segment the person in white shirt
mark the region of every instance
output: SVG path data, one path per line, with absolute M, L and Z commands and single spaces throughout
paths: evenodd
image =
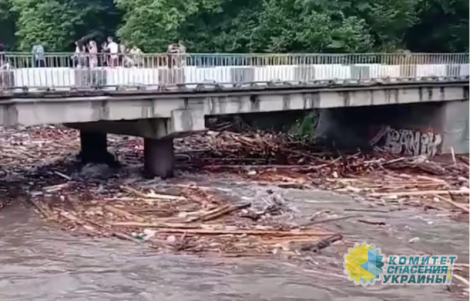
M 108 40 L 107 48 L 109 52 L 110 55 L 109 64 L 110 67 L 114 67 L 118 65 L 119 59 L 119 46 L 118 44 L 114 42 L 112 37 L 108 37 L 107 42 Z

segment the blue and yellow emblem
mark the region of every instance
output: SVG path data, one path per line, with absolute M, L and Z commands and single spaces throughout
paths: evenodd
M 352 280 L 356 285 L 361 284 L 364 286 L 375 283 L 376 280 L 380 279 L 380 274 L 383 273 L 382 267 L 384 266 L 383 259 L 384 258 L 381 254 L 380 249 L 376 248 L 371 244 L 364 243 L 360 244 L 356 243 L 354 248 L 350 248 L 344 258 L 345 275 L 349 276 L 348 279 Z

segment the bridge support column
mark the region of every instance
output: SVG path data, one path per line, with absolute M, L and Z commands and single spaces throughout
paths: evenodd
M 107 164 L 113 166 L 117 163 L 114 158 L 107 150 L 107 137 L 106 133 L 95 132 L 91 131 L 84 131 L 80 131 L 80 136 L 81 150 L 79 156 L 83 164 L 94 163 L 102 163 Z
M 159 177 L 163 179 L 169 178 L 174 176 L 174 155 L 173 140 L 172 138 L 156 139 L 144 138 L 144 172 L 147 177 Z

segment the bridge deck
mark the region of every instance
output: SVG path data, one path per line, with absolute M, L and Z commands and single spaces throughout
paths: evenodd
M 52 101 L 57 100 L 62 102 L 75 101 L 79 99 L 87 100 L 100 99 L 114 100 L 127 99 L 194 98 L 227 95 L 233 96 L 240 95 L 260 95 L 264 93 L 278 93 L 282 94 L 289 93 L 303 93 L 329 91 L 334 92 L 364 90 L 415 88 L 421 89 L 438 87 L 443 88 L 469 86 L 469 77 L 447 78 L 433 78 L 413 79 L 398 79 L 394 81 L 373 80 L 359 81 L 319 81 L 307 83 L 274 83 L 272 82 L 255 84 L 251 83 L 227 86 L 210 84 L 200 84 L 195 87 L 191 85 L 183 85 L 176 87 L 161 87 L 161 89 L 145 89 L 129 87 L 125 88 L 121 87 L 112 89 L 92 89 L 88 88 L 64 90 L 0 90 L 0 103 L 4 103 L 19 101 Z

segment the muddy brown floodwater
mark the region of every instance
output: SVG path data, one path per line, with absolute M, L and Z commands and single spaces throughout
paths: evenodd
M 351 219 L 325 224 L 326 229 L 344 234 L 344 242 L 325 249 L 319 254 L 313 254 L 309 267 L 284 263 L 277 260 L 203 258 L 188 256 L 157 255 L 146 247 L 109 239 L 93 239 L 74 235 L 47 227 L 35 213 L 19 204 L 14 204 L 0 212 L 0 301 L 43 301 L 126 300 L 211 301 L 236 300 L 253 301 L 270 300 L 274 301 L 305 300 L 427 300 L 456 300 L 462 298 L 469 299 L 456 292 L 449 292 L 446 286 L 375 286 L 364 288 L 346 280 L 342 265 L 344 250 L 359 242 L 373 243 L 386 254 L 458 254 L 460 263 L 468 263 L 469 249 L 468 223 L 451 220 L 448 216 L 441 216 L 418 209 L 409 209 L 384 213 L 367 211 L 359 213 L 366 219 L 386 222 L 385 226 L 367 225 Z M 329 210 L 331 214 L 344 215 L 351 214 L 348 209 L 370 209 L 368 202 L 359 202 L 347 196 L 322 191 L 283 189 L 275 187 L 257 186 L 252 183 L 220 179 L 216 182 L 201 176 L 196 179 L 202 185 L 229 189 L 226 193 L 237 198 L 256 198 L 268 188 L 280 193 L 295 208 L 307 217 L 319 211 Z

